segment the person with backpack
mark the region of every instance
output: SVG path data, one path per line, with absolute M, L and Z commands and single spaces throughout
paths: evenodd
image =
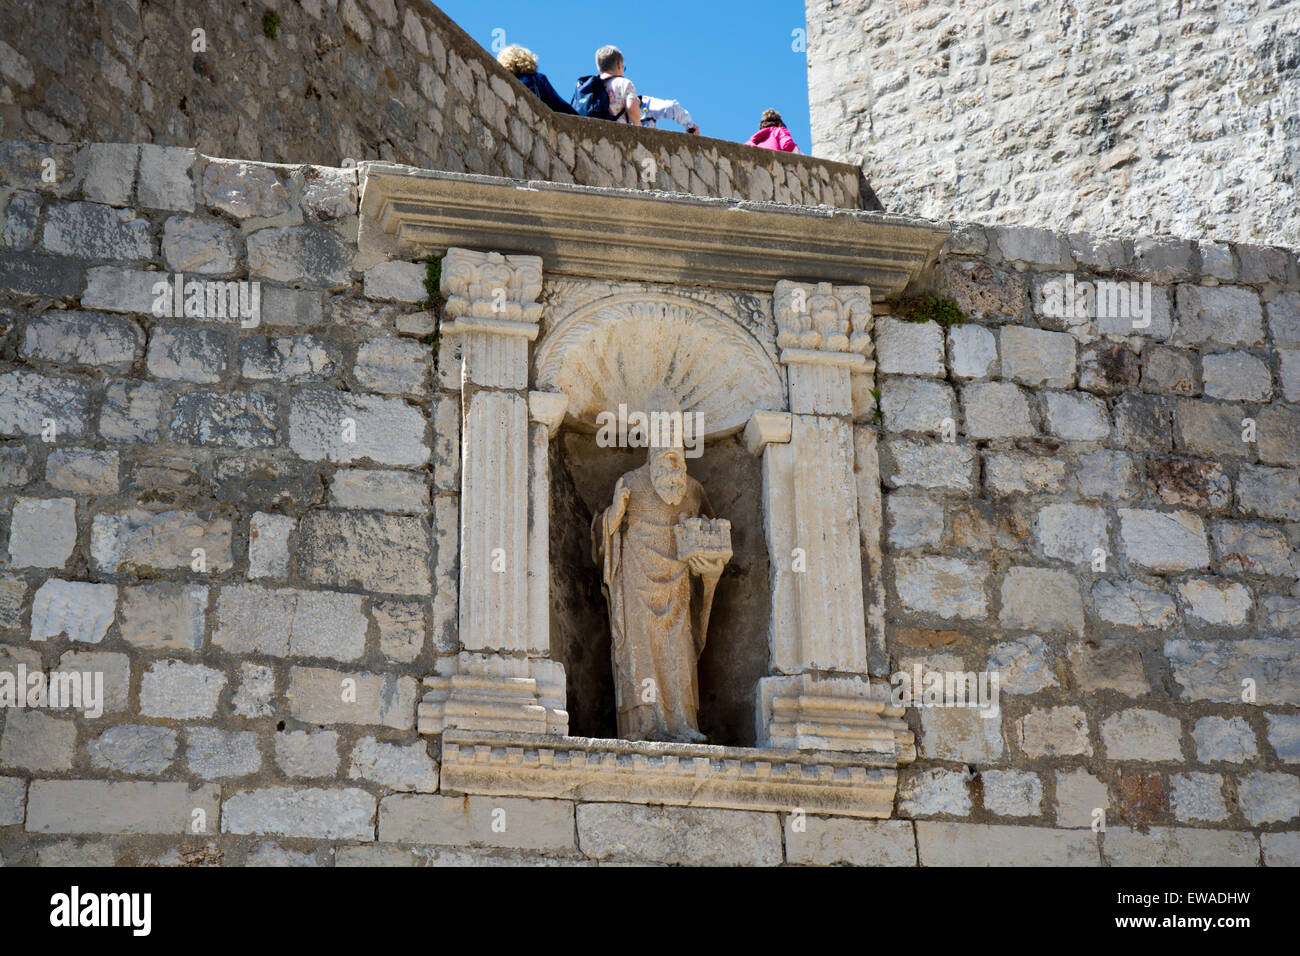
M 500 51 L 497 58 L 499 64 L 514 74 L 519 81 L 553 111 L 570 115 L 576 115 L 574 108 L 560 97 L 549 82 L 546 76 L 537 72 L 537 58 L 531 51 L 517 44 L 511 44 Z
M 641 126 L 641 102 L 634 84 L 624 76 L 625 64 L 622 53 L 615 46 L 604 46 L 595 53 L 599 75 L 580 77 L 571 103 L 577 115 L 611 120 Z
M 747 141 L 747 145 L 776 150 L 799 153 L 800 151 L 778 112 L 772 109 L 766 109 L 762 115 L 759 130 Z

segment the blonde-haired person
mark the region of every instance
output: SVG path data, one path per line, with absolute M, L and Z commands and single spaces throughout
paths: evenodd
M 759 130 L 747 141 L 747 145 L 769 149 L 799 153 L 800 151 L 785 125 L 779 113 L 772 109 L 766 109 L 762 115 Z
M 531 51 L 517 44 L 511 44 L 500 51 L 497 57 L 498 63 L 515 75 L 518 80 L 554 112 L 576 115 L 576 111 L 556 93 L 546 76 L 537 72 L 537 58 Z

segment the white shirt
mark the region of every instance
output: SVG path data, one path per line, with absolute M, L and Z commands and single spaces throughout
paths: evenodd
M 688 111 L 675 99 L 665 99 L 644 95 L 641 99 L 643 124 L 656 125 L 659 120 L 667 119 L 677 123 L 688 131 L 696 125 L 693 121 Z
M 628 78 L 601 73 L 600 77 L 605 83 L 610 105 L 610 115 L 617 118 L 617 122 L 630 123 L 626 111 L 635 108 L 638 97 L 634 84 Z

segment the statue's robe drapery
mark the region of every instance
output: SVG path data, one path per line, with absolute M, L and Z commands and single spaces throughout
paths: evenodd
M 654 491 L 649 464 L 623 475 L 616 484 L 613 504 L 593 520 L 593 545 L 595 560 L 602 565 L 602 577 L 609 607 L 618 732 L 623 739 L 698 739 L 697 661 L 706 637 L 700 624 L 707 621 L 712 589 L 694 588 L 689 565 L 677 559 L 674 527 L 685 517 L 713 515 L 701 484 L 687 475 L 685 493 L 679 504 L 669 505 Z M 631 491 L 625 508 L 620 505 L 624 487 Z

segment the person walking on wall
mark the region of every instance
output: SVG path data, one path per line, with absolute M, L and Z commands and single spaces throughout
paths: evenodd
M 512 44 L 502 49 L 497 57 L 499 64 L 515 75 L 518 80 L 554 112 L 575 115 L 576 111 L 556 93 L 546 76 L 537 71 L 537 58 L 531 51 L 517 44 Z
M 781 115 L 773 109 L 766 109 L 762 115 L 758 131 L 747 141 L 747 145 L 770 149 L 797 153 L 801 153 L 788 129 L 784 125 Z

